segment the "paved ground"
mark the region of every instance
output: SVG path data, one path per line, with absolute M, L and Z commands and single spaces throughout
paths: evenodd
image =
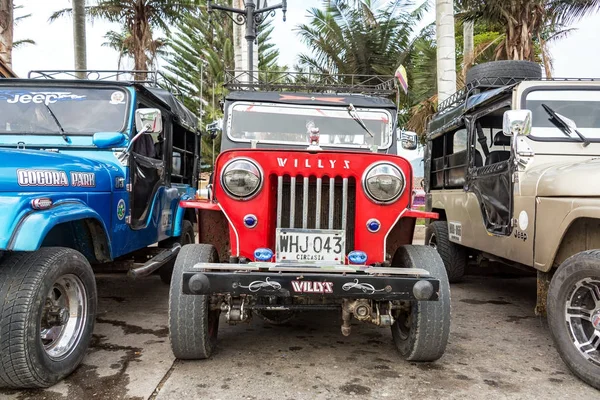
M 46 391 L 0 391 L 1 399 L 158 399 L 328 399 L 349 398 L 500 399 L 600 398 L 600 393 L 574 378 L 559 358 L 552 344 L 545 321 L 534 316 L 535 282 L 532 278 L 467 277 L 466 282 L 452 286 L 452 330 L 447 354 L 434 364 L 413 364 L 402 361 L 395 353 L 389 330 L 355 323 L 352 335 L 346 339 L 340 332 L 341 317 L 335 313 L 321 313 L 316 320 L 303 316 L 286 326 L 269 326 L 257 318 L 249 325 L 228 326 L 222 321 L 218 351 L 211 360 L 194 362 L 174 362 L 168 343 L 167 314 L 168 289 L 156 276 L 134 282 L 122 275 L 100 275 L 98 279 L 100 303 L 93 344 L 82 366 L 67 380 Z

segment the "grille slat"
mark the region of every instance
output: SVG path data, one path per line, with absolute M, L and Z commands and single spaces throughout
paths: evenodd
M 329 183 L 330 190 L 329 193 L 329 230 L 334 229 L 333 227 L 334 211 L 334 206 L 333 208 L 335 197 L 335 178 L 331 177 L 330 176 Z
M 290 192 L 290 213 L 289 211 L 290 228 L 294 228 L 295 216 L 295 207 L 296 199 L 295 195 L 296 187 L 296 177 L 291 177 Z
M 316 191 L 316 200 L 315 221 L 315 227 L 316 229 L 320 229 L 321 212 L 321 206 L 322 184 L 322 178 L 318 177 L 316 181 L 317 182 Z
M 277 228 L 329 229 L 342 229 L 346 231 L 346 247 L 348 251 L 353 250 L 354 240 L 354 229 L 356 190 L 355 178 L 316 177 L 294 176 L 277 176 Z M 310 207 L 315 206 L 314 212 Z

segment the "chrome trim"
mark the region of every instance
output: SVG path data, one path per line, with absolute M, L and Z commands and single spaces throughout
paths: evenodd
M 283 187 L 283 176 L 278 176 L 277 197 L 277 228 L 281 228 L 282 216 L 282 209 Z
M 252 139 L 241 139 L 232 136 L 231 132 L 234 108 L 238 105 L 244 105 L 273 106 L 273 103 L 242 101 L 234 101 L 229 107 L 227 111 L 226 126 L 224 126 L 225 133 L 232 142 L 243 143 L 251 143 Z M 394 123 L 396 119 L 387 109 L 375 108 L 369 108 L 359 107 L 357 111 L 376 112 L 380 112 L 387 114 L 389 122 L 386 131 L 388 142 L 381 146 L 378 146 L 378 150 L 387 150 L 391 148 L 395 139 L 395 134 Z M 259 144 L 275 144 L 279 145 L 283 144 L 287 146 L 298 146 L 305 150 L 307 145 L 306 143 L 266 140 L 259 140 Z M 330 144 L 326 145 L 320 147 L 337 149 L 341 148 L 364 149 L 368 151 L 371 145 L 353 145 L 355 146 Z M 289 104 L 280 103 L 279 106 L 292 106 L 294 108 L 301 108 L 314 109 L 314 105 L 307 105 Z M 341 106 L 318 106 L 322 110 L 332 109 L 339 110 Z
M 307 229 L 308 223 L 308 208 L 309 186 L 309 178 L 304 176 L 303 181 L 303 216 L 302 227 L 303 229 Z
M 385 161 L 379 161 L 372 164 L 366 168 L 361 179 L 361 183 L 363 191 L 367 196 L 373 203 L 378 204 L 386 205 L 391 204 L 397 201 L 402 195 L 405 192 L 407 185 L 406 177 L 402 169 L 398 166 L 392 163 Z M 381 165 L 386 165 L 396 169 L 400 174 L 402 176 L 404 184 L 402 190 L 400 190 L 399 194 L 392 199 L 387 201 L 380 201 L 374 198 L 368 190 L 366 186 L 366 180 L 369 174 L 372 170 Z
M 320 229 L 321 206 L 322 184 L 322 178 L 318 177 L 320 178 L 317 178 L 316 197 L 316 204 L 315 227 L 316 229 Z
M 226 162 L 221 170 L 220 174 L 219 181 L 225 192 L 228 196 L 236 200 L 245 201 L 249 200 L 253 198 L 258 195 L 261 191 L 264 183 L 264 173 L 259 163 L 252 159 L 245 157 L 236 157 Z M 259 183 L 256 189 L 250 195 L 242 197 L 237 196 L 231 193 L 227 187 L 224 182 L 224 175 L 228 167 L 233 163 L 239 161 L 246 161 L 250 163 L 256 167 L 259 173 Z
M 296 181 L 296 177 L 292 175 L 290 182 L 290 228 L 294 228 L 295 212 L 295 197 Z
M 330 177 L 329 182 L 329 220 L 328 227 L 330 230 L 333 229 L 334 217 L 334 212 L 335 190 L 335 179 L 334 177 Z
M 234 256 L 239 257 L 240 249 L 240 245 L 239 236 L 236 228 L 232 221 L 228 215 L 225 211 L 220 203 L 217 203 L 219 207 L 225 216 L 234 232 L 236 239 L 236 253 L 230 255 Z
M 343 182 L 342 201 L 342 225 L 341 229 L 346 231 L 347 219 L 347 209 L 348 187 L 348 178 L 343 178 Z
M 385 235 L 383 243 L 383 260 L 386 260 L 387 238 L 391 231 L 398 222 L 401 219 L 408 209 L 403 209 L 398 216 Z M 389 256 L 393 257 L 393 254 Z

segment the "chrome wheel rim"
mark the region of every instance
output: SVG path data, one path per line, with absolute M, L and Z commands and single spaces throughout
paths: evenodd
M 566 302 L 565 311 L 565 321 L 568 327 L 572 342 L 575 347 L 586 360 L 600 367 L 600 280 L 592 278 L 586 278 L 577 282 L 572 288 Z
M 61 360 L 69 356 L 78 345 L 82 337 L 88 312 L 88 303 L 86 290 L 80 278 L 72 274 L 66 274 L 61 276 L 55 281 L 46 297 L 40 323 L 40 337 L 44 350 L 49 357 L 56 361 Z

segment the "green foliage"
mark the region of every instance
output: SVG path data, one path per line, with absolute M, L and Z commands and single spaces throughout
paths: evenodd
M 201 128 L 223 116 L 219 102 L 226 96 L 223 84 L 225 80 L 225 71 L 235 70 L 233 39 L 233 24 L 224 13 L 213 13 L 209 20 L 204 12 L 196 11 L 184 15 L 176 25 L 174 34 L 170 35 L 166 59 L 168 63 L 165 69 L 170 80 L 176 83 L 183 95 L 184 105 L 201 117 Z M 275 74 L 281 70 L 277 64 L 279 52 L 269 39 L 273 30 L 270 19 L 259 25 L 258 44 L 259 73 Z M 213 140 L 206 135 L 202 139 L 202 161 L 211 165 Z M 215 155 L 219 152 L 221 140 L 220 134 L 214 141 Z

